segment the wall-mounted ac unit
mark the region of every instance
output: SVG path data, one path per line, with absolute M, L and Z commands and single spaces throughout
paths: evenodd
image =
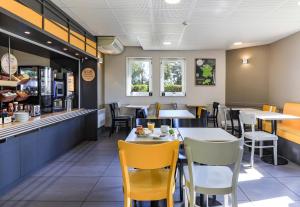
M 110 37 L 104 36 L 106 37 L 98 37 L 98 50 L 103 53 L 106 54 L 110 54 L 114 55 L 122 53 L 124 49 L 124 47 L 120 41 L 115 37 Z

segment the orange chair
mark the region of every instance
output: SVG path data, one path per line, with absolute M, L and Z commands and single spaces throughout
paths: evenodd
M 263 121 L 262 124 L 262 129 L 267 132 L 272 133 L 272 125 L 271 121 Z M 276 106 L 268 105 L 269 104 L 264 104 L 263 107 L 263 109 L 261 110 L 271 112 L 276 112 L 277 108 Z
M 295 143 L 300 144 L 300 120 L 285 120 L 287 121 L 283 121 L 280 123 L 278 125 L 277 135 L 283 138 Z M 292 115 L 296 116 L 300 116 L 300 103 L 285 103 L 283 111 L 284 114 Z
M 131 207 L 132 200 L 143 201 L 152 201 L 166 199 L 167 201 L 167 207 L 173 207 L 173 194 L 175 190 L 175 177 L 176 165 L 178 157 L 179 141 L 165 142 L 167 143 L 150 145 L 129 143 L 120 140 L 118 143 L 120 160 L 123 178 L 124 194 L 124 207 Z

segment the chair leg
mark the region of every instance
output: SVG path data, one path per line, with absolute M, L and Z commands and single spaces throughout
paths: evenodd
M 180 200 L 182 203 L 183 199 L 183 181 L 182 183 L 183 175 L 183 164 L 182 160 L 179 160 L 179 167 L 178 165 L 179 169 L 179 181 L 180 187 L 179 185 L 180 189 Z
M 173 207 L 174 206 L 173 195 L 169 195 L 169 197 L 167 199 L 167 207 Z
M 255 142 L 256 141 L 252 140 L 252 144 L 251 155 L 250 166 L 253 167 L 254 165 L 254 158 L 255 146 Z
M 237 196 L 236 190 L 233 190 L 232 195 L 231 193 L 232 201 L 232 207 L 238 207 Z
M 188 191 L 187 193 L 187 189 L 185 186 L 183 193 L 184 191 L 184 207 L 189 207 L 188 194 L 187 196 Z
M 113 122 L 111 127 L 109 137 L 110 135 L 110 138 L 113 133 L 115 129 L 115 123 Z
M 273 151 L 274 155 L 274 165 L 277 165 L 277 160 L 278 162 L 277 157 L 277 140 L 275 140 L 273 141 L 274 145 Z
M 225 196 L 224 194 L 224 207 L 228 207 L 229 205 L 229 198 L 227 197 L 229 197 L 227 193 Z
M 132 207 L 132 203 L 130 198 L 125 197 L 124 200 L 124 207 Z
M 260 148 L 259 149 L 259 156 L 262 157 L 263 155 L 263 147 L 262 149 L 263 145 L 263 141 L 260 141 L 259 144 Z

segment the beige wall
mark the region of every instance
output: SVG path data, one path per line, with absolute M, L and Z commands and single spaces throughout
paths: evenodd
M 271 44 L 270 48 L 269 69 L 270 67 L 269 92 L 269 99 L 270 103 L 275 104 L 281 108 L 285 102 L 300 102 L 300 32 L 295 34 Z
M 269 46 L 266 45 L 262 46 L 252 47 L 240 49 L 230 50 L 226 52 L 226 104 L 230 105 L 253 106 L 260 106 L 263 104 L 268 102 L 268 92 L 269 88 L 268 86 L 269 74 L 268 69 L 269 57 Z M 242 64 L 242 57 L 247 57 L 250 62 L 247 64 Z
M 299 32 L 268 45 L 232 50 L 226 52 L 227 69 L 226 90 L 226 103 L 233 105 L 256 105 L 258 106 L 264 103 L 268 103 L 276 105 L 279 108 L 283 108 L 284 103 L 289 102 L 300 102 L 300 83 L 299 79 L 300 75 L 300 32 Z M 241 60 L 243 56 L 249 56 L 249 65 L 242 65 Z
M 161 102 L 162 103 L 169 103 L 174 102 L 188 104 L 207 104 L 216 101 L 223 103 L 225 103 L 225 78 L 226 74 L 225 63 L 225 50 L 203 51 L 145 51 L 138 47 L 126 47 L 125 51 L 120 55 L 113 56 L 109 55 L 105 55 L 105 103 L 109 103 L 119 101 L 123 104 L 137 104 Z M 126 97 L 126 88 L 125 84 L 126 80 L 126 57 L 152 57 L 153 77 L 153 97 Z M 159 62 L 161 57 L 181 57 L 186 58 L 186 65 L 187 69 L 186 73 L 187 77 L 187 93 L 186 97 L 161 97 L 159 93 L 160 82 L 160 66 Z M 195 86 L 194 75 L 195 66 L 194 64 L 195 58 L 216 58 L 217 62 L 216 75 L 216 86 L 207 87 Z
M 50 59 L 31 54 L 24 52 L 19 51 L 17 50 L 13 50 L 12 48 L 11 52 L 14 56 L 15 55 L 18 61 L 18 65 L 26 66 L 27 65 L 33 65 L 46 66 L 50 66 Z M 0 46 L 0 57 L 1 59 L 2 55 L 8 52 L 8 49 L 5 47 Z

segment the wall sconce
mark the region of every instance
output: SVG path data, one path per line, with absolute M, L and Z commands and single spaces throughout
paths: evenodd
M 248 58 L 242 58 L 242 64 L 248 64 Z

